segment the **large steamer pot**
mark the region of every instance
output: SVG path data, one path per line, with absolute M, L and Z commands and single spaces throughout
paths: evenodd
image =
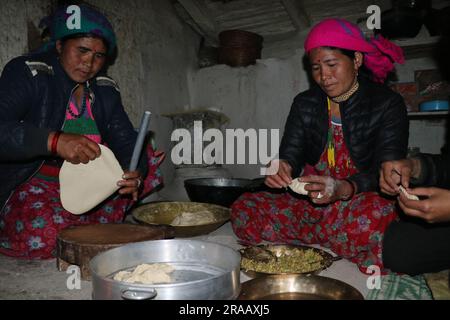
M 229 247 L 219 244 L 205 241 L 193 240 L 156 240 L 130 244 L 109 250 L 94 257 L 90 263 L 93 288 L 93 299 L 104 300 L 119 300 L 123 299 L 140 300 L 148 299 L 163 300 L 223 300 L 236 299 L 240 291 L 240 256 L 238 252 Z M 176 269 L 173 273 L 174 282 L 167 284 L 133 284 L 114 280 L 113 277 L 118 271 L 131 270 L 136 266 L 144 263 L 169 263 Z

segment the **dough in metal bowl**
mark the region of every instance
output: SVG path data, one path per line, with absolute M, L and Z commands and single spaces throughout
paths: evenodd
M 136 267 L 133 271 L 120 271 L 114 276 L 114 280 L 130 283 L 155 284 L 160 283 L 169 283 L 172 281 L 172 277 L 170 275 L 175 269 L 171 265 L 164 263 L 154 263 L 152 264 L 141 264 Z

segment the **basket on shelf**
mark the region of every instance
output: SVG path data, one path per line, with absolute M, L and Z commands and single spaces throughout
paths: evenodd
M 219 62 L 233 67 L 240 66 L 247 66 L 256 63 L 256 59 L 260 59 L 263 41 L 263 37 L 255 33 L 242 30 L 224 30 L 219 35 L 220 44 L 219 53 Z

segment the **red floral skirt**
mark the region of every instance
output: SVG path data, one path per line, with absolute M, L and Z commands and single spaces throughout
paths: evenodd
M 120 196 L 116 194 L 89 212 L 80 216 L 72 214 L 62 208 L 59 192 L 59 182 L 56 176 L 54 180 L 37 175 L 20 186 L 15 190 L 0 214 L 0 254 L 21 258 L 46 259 L 55 257 L 56 243 L 56 236 L 61 230 L 70 226 L 105 223 L 119 223 L 123 221 L 126 212 L 135 202 L 128 196 Z M 149 169 L 148 174 L 144 181 L 144 186 L 140 196 L 145 197 L 156 187 L 162 183 L 162 177 L 158 166 L 161 161 L 151 148 L 148 148 Z
M 316 205 L 310 201 L 308 197 L 294 196 L 287 192 L 281 193 L 258 192 L 260 193 L 247 193 L 241 196 L 232 206 L 231 220 L 233 229 L 236 235 L 246 244 L 257 244 L 264 240 L 277 243 L 300 244 L 319 244 L 330 249 L 338 255 L 348 259 L 357 264 L 363 273 L 371 265 L 377 265 L 384 272 L 382 261 L 382 238 L 387 227 L 397 216 L 395 202 L 382 197 L 377 192 L 365 192 L 357 194 L 348 201 L 338 201 L 325 206 Z M 318 175 L 331 176 L 338 179 L 344 179 L 358 172 L 351 159 L 343 138 L 342 127 L 333 125 L 333 135 L 335 151 L 335 166 L 329 166 L 328 161 L 327 149 L 323 153 L 319 161 L 314 167 L 306 166 L 304 175 L 314 174 Z

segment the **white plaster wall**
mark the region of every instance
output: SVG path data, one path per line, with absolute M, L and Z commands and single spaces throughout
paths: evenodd
M 281 139 L 285 122 L 293 99 L 298 93 L 308 88 L 306 74 L 302 71 L 302 62 L 303 50 L 298 50 L 296 54 L 288 59 L 278 59 L 274 58 L 259 60 L 256 65 L 243 68 L 234 68 L 224 65 L 219 65 L 208 68 L 201 69 L 192 77 L 192 107 L 201 108 L 211 108 L 222 112 L 232 119 L 226 128 L 233 129 L 240 128 L 246 130 L 250 128 L 263 129 L 280 129 L 279 138 Z M 236 165 L 226 166 L 235 177 L 255 177 L 259 175 L 260 163 L 253 165 Z
M 430 153 L 439 153 L 445 141 L 446 125 L 446 116 L 441 118 L 415 119 L 410 119 L 410 126 L 409 147 L 419 147 L 421 152 Z

